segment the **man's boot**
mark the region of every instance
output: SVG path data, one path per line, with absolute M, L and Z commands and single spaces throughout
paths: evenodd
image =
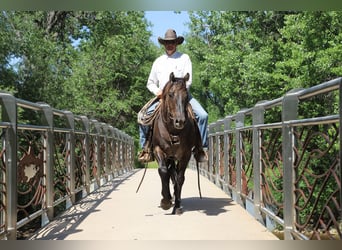
M 155 159 L 153 159 L 153 155 L 150 148 L 145 148 L 145 146 L 141 152 L 140 152 L 138 156 L 138 160 L 143 163 L 146 163 L 151 162 Z
M 152 135 L 151 128 L 148 133 L 148 135 L 145 142 L 143 149 L 139 154 L 138 156 L 138 160 L 143 163 L 146 163 L 154 161 L 153 153 L 152 151 L 152 147 L 151 143 Z

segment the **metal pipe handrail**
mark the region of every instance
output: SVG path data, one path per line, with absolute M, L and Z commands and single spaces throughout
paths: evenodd
M 285 240 L 298 239 L 311 239 L 296 227 L 302 223 L 300 217 L 302 212 L 299 191 L 302 195 L 310 191 L 310 199 L 306 198 L 305 203 L 315 197 L 313 188 L 308 184 L 310 179 L 323 177 L 325 182 L 329 181 L 329 188 L 318 186 L 319 180 L 315 181 L 315 188 L 321 190 L 319 194 L 324 193 L 328 200 L 323 202 L 328 206 L 330 201 L 334 206 L 324 208 L 330 211 L 328 215 L 321 215 L 319 223 L 311 225 L 306 229 L 315 233 L 310 237 L 318 237 L 323 230 L 332 238 L 341 239 L 342 217 L 342 200 L 341 181 L 342 171 L 340 163 L 342 141 L 341 137 L 342 89 L 342 77 L 305 89 L 295 89 L 290 91 L 282 97 L 269 101 L 260 101 L 253 108 L 245 109 L 209 124 L 209 146 L 208 150 L 209 162 L 208 166 L 201 164 L 200 173 L 216 184 L 231 196 L 239 204 L 247 209 L 259 221 L 265 224 L 270 230 L 274 227 L 273 223 L 277 224 L 283 231 Z M 311 97 L 324 94 L 328 94 L 338 90 L 339 101 L 336 97 L 336 103 L 339 107 L 339 113 L 318 117 L 299 118 L 298 107 Z M 281 114 L 281 120 L 270 123 L 264 121 L 265 114 L 270 108 L 278 107 Z M 265 197 L 275 194 L 269 194 L 267 189 L 273 189 L 268 182 L 274 178 L 281 191 L 278 195 L 282 198 L 275 203 L 275 198 Z M 314 221 L 318 215 L 326 210 L 312 211 L 306 215 Z M 253 124 L 246 124 L 245 119 L 246 115 L 251 115 Z M 266 206 L 278 207 L 281 212 L 276 213 Z M 315 174 L 317 163 L 319 168 L 325 169 L 323 174 L 319 172 Z M 190 166 L 195 168 L 197 164 L 192 160 Z M 244 138 L 243 132 L 253 132 Z M 314 204 L 321 202 L 318 197 Z M 327 159 L 319 160 L 327 154 Z M 334 177 L 329 179 L 330 174 Z M 313 162 L 312 166 L 307 164 Z M 312 146 L 307 144 L 312 142 Z M 252 160 L 248 156 L 252 155 Z
M 299 99 L 302 100 L 306 99 L 313 96 L 330 92 L 334 91 L 339 89 L 341 84 L 342 84 L 342 78 L 340 77 L 320 84 L 306 89 L 303 89 L 299 94 Z
M 0 96 L 2 112 L 2 118 L 0 125 L 2 132 L 2 142 L 0 150 L 2 159 L 0 169 L 1 187 L 0 197 L 5 207 L 0 210 L 0 239 L 16 239 L 18 230 L 35 219 L 41 218 L 42 227 L 54 218 L 54 212 L 56 208 L 62 206 L 66 209 L 76 202 L 76 194 L 82 193 L 82 198 L 92 192 L 108 181 L 117 176 L 133 169 L 134 159 L 134 142 L 130 136 L 108 124 L 98 122 L 85 116 L 75 115 L 69 111 L 58 110 L 45 103 L 34 103 L 16 98 L 8 93 L 0 92 Z M 18 186 L 25 184 L 33 178 L 38 178 L 33 189 L 24 192 L 35 197 L 25 204 L 20 204 L 20 209 L 24 209 L 28 215 L 20 218 L 17 213 L 19 196 L 18 191 Z M 25 123 L 18 121 L 19 108 L 41 112 L 42 122 L 38 124 L 29 121 Z M 32 202 L 37 202 L 38 207 L 31 212 L 26 211 Z M 55 119 L 64 119 L 65 125 L 56 126 Z M 113 147 L 102 146 L 108 142 L 113 143 Z M 21 188 L 29 187 L 33 184 L 27 184 Z

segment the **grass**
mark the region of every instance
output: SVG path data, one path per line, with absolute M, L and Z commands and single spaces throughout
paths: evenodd
M 151 162 L 148 163 L 148 168 L 158 168 L 158 163 L 155 161 Z
M 158 163 L 155 161 L 151 162 L 149 162 L 147 166 L 147 168 L 156 169 L 158 168 Z M 139 163 L 141 162 L 136 162 L 136 167 L 139 168 L 145 168 L 145 164 Z

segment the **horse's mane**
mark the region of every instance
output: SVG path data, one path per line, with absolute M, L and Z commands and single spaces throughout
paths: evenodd
M 166 85 L 164 86 L 162 94 L 162 99 L 165 100 L 167 92 L 168 94 L 170 90 L 170 89 L 172 86 L 172 81 L 168 81 Z

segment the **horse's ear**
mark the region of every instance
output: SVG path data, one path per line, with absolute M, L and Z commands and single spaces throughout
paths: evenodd
M 189 80 L 190 76 L 190 75 L 191 74 L 187 73 L 184 78 L 185 82 Z
M 169 78 L 170 82 L 174 82 L 175 78 L 173 71 L 172 73 L 171 71 L 170 76 Z

